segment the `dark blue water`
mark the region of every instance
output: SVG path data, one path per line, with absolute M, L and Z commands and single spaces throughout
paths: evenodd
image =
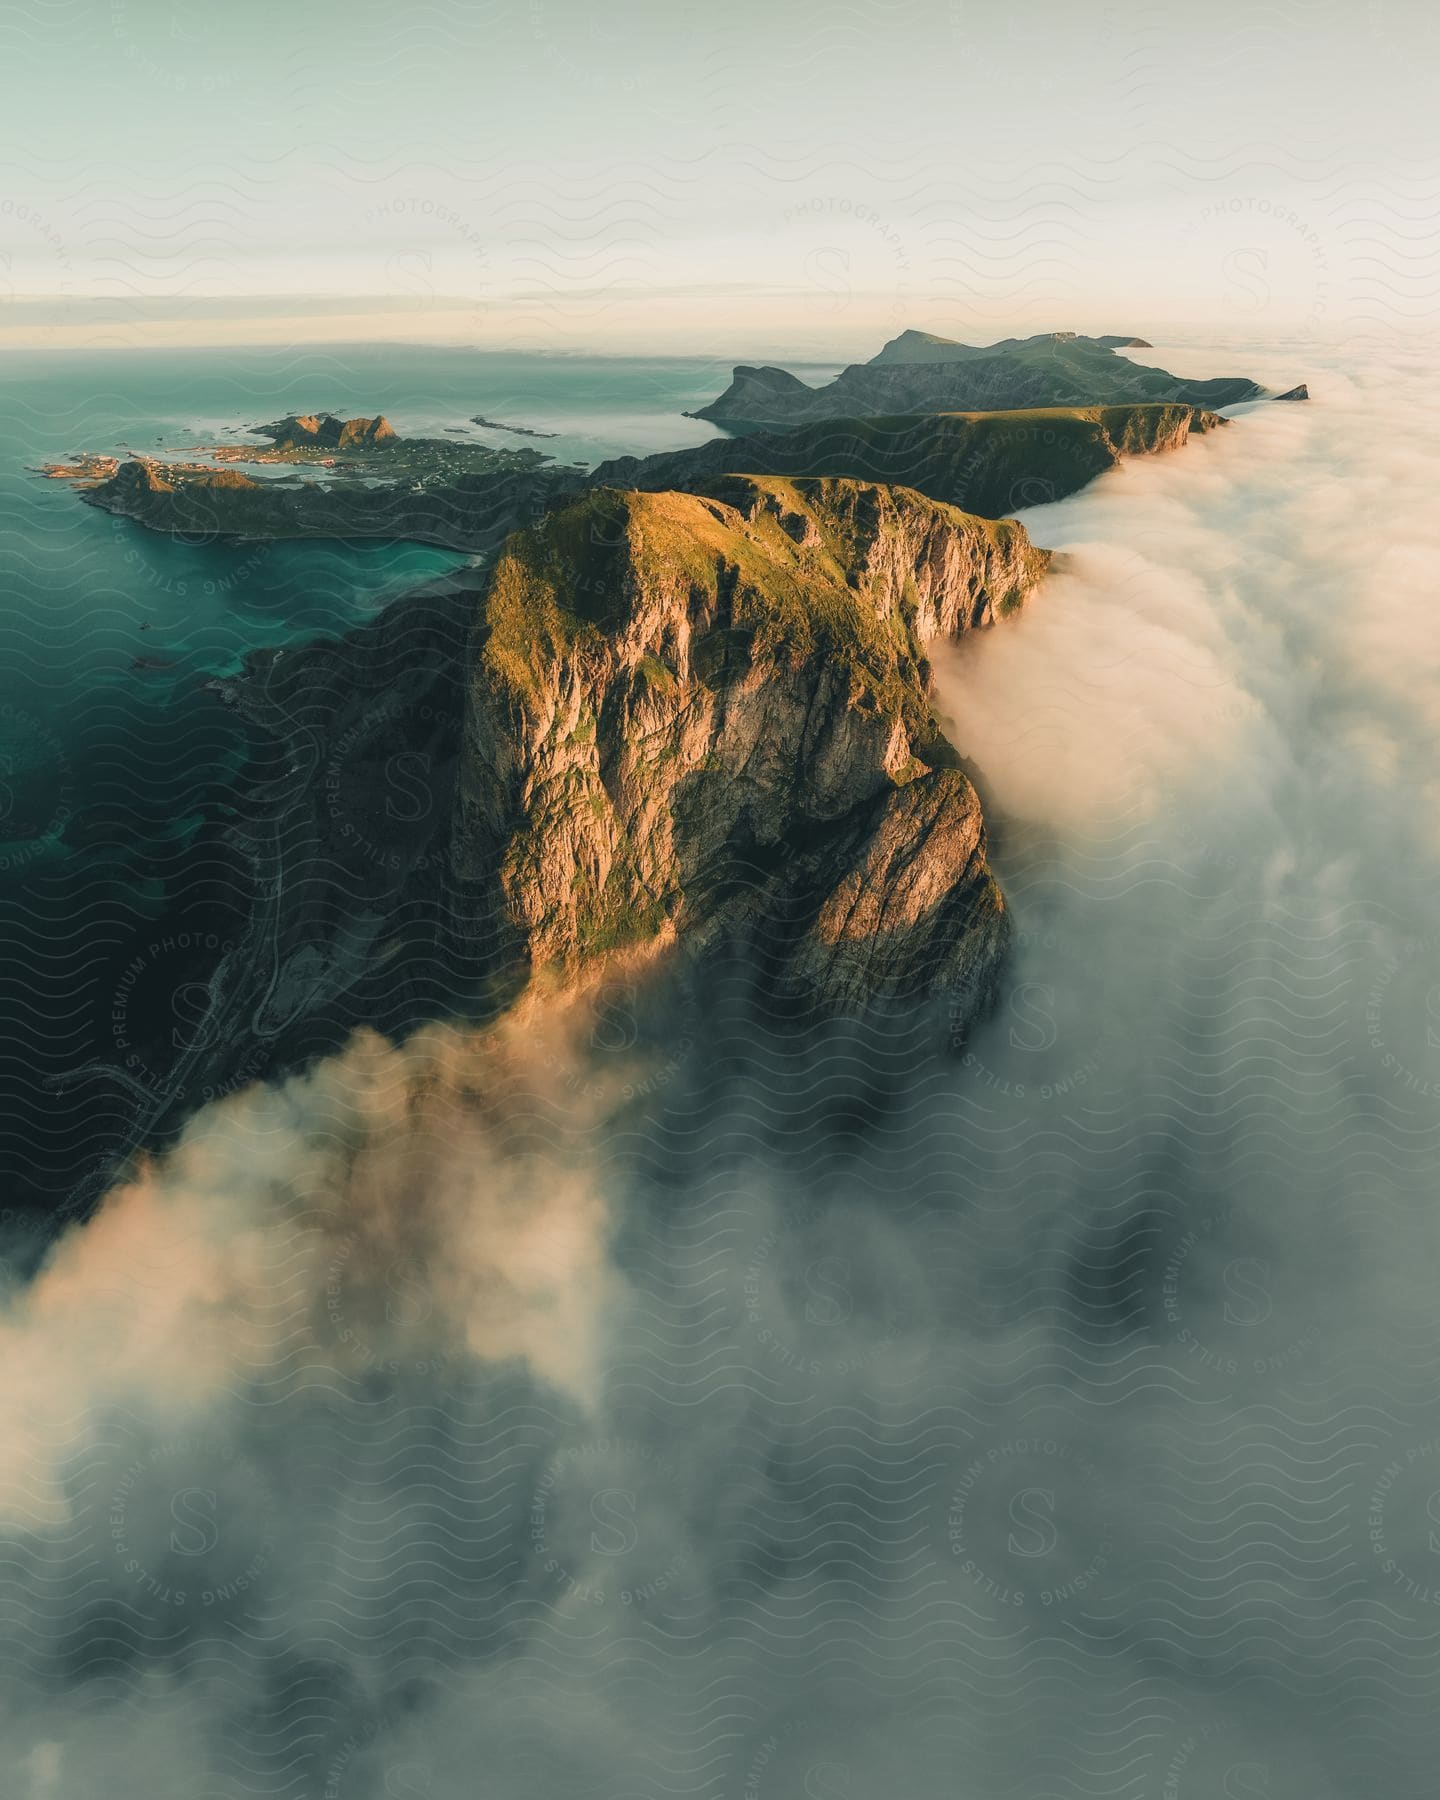
M 129 1069 L 132 1084 L 150 1079 L 133 1046 L 137 1012 L 185 987 L 189 936 L 223 934 L 246 900 L 222 839 L 246 765 L 265 752 L 205 686 L 209 677 L 235 669 L 247 650 L 344 632 L 417 583 L 460 565 L 465 558 L 433 547 L 385 543 L 200 544 L 171 540 L 84 505 L 70 484 L 33 474 L 33 465 L 83 451 L 174 453 L 294 411 L 385 412 L 402 434 L 434 435 L 482 416 L 558 436 L 538 438 L 468 426 L 473 440 L 505 448 L 537 448 L 570 463 L 682 446 L 714 435 L 711 427 L 682 415 L 724 387 L 730 371 L 706 360 L 590 358 L 363 345 L 315 348 L 0 355 L 0 1003 L 7 1023 L 0 1046 L 0 1207 L 60 1205 L 130 1115 L 135 1097 L 116 1074 L 67 1079 L 91 1064 Z

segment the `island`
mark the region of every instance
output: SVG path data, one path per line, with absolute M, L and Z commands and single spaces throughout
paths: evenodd
M 1127 456 L 1168 453 L 1228 422 L 1196 399 L 1091 397 L 1065 405 L 851 414 L 580 470 L 535 453 L 402 437 L 382 415 L 293 414 L 257 430 L 264 460 L 303 465 L 272 474 L 238 468 L 258 447 L 238 444 L 204 465 L 134 457 L 78 486 L 82 499 L 156 530 L 258 537 L 410 538 L 475 552 L 468 566 L 403 598 L 345 637 L 253 655 L 211 689 L 272 744 L 286 781 L 259 780 L 229 828 L 227 856 L 261 870 L 243 929 L 204 975 L 211 1013 L 167 1074 L 167 1106 L 251 1070 L 297 1068 L 366 1025 L 398 1037 L 434 1017 L 494 1018 L 536 995 L 600 979 L 615 960 L 661 985 L 724 965 L 747 970 L 756 1011 L 771 1019 L 941 1007 L 955 1044 L 998 992 L 1010 924 L 991 871 L 981 798 L 935 713 L 932 647 L 1003 623 L 1032 600 L 1053 561 L 1011 514 L 1076 491 Z M 885 380 L 953 369 L 946 343 L 895 341 L 876 360 Z M 397 771 L 423 773 L 423 805 L 376 805 Z M 1097 342 L 1083 356 L 1125 362 Z
M 592 481 L 648 489 L 683 487 L 726 473 L 791 476 L 821 475 L 899 484 L 985 516 L 1000 517 L 1073 494 L 1126 457 L 1180 449 L 1191 436 L 1223 427 L 1228 421 L 1210 411 L 1186 403 L 1139 403 L 1122 405 L 836 419 L 783 432 L 719 438 L 699 447 L 642 458 L 619 458 L 599 465 Z
M 493 548 L 524 518 L 537 516 L 551 498 L 579 487 L 584 471 L 556 463 L 547 453 L 527 448 L 500 450 L 476 443 L 399 435 L 384 415 L 347 419 L 325 414 L 296 414 L 251 430 L 268 442 L 196 445 L 165 458 L 83 456 L 40 472 L 74 482 L 85 502 L 155 530 L 195 537 L 277 540 L 299 538 L 372 538 L 415 541 L 477 554 Z M 252 475 L 278 464 L 294 473 Z
M 918 412 L 989 410 L 1138 402 L 1178 402 L 1212 409 L 1260 397 L 1264 391 L 1251 379 L 1236 377 L 1195 380 L 1179 378 L 1116 353 L 1122 346 L 1145 347 L 1139 340 L 1116 337 L 1092 338 L 1061 330 L 980 348 L 911 330 L 890 341 L 867 363 L 850 365 L 823 388 L 811 388 L 788 371 L 773 367 L 736 366 L 729 389 L 692 416 L 738 430 L 819 420 Z
M 472 416 L 472 423 L 489 429 L 503 431 L 516 435 L 542 439 L 559 437 L 559 433 L 545 432 L 522 426 L 512 425 L 490 419 L 478 414 Z

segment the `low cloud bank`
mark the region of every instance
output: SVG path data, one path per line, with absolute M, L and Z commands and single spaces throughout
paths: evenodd
M 1432 1389 L 1440 1105 L 1440 919 L 1434 786 L 1440 743 L 1440 627 L 1434 609 L 1440 446 L 1433 365 L 1382 359 L 1311 378 L 1310 407 L 1273 407 L 1026 519 L 1067 560 L 1020 618 L 968 644 L 939 670 L 956 744 L 980 768 L 1018 948 L 997 1016 L 943 1056 L 895 1039 L 757 1040 L 722 1005 L 686 1023 L 687 1051 L 648 1036 L 625 982 L 480 1037 L 436 1030 L 397 1050 L 368 1039 L 285 1089 L 236 1095 L 197 1116 L 175 1154 L 122 1187 L 8 1308 L 0 1465 L 10 1705 L 3 1748 L 25 1794 L 375 1796 L 845 1796 L 885 1789 L 915 1800 L 1016 1793 L 1292 1800 L 1424 1791 L 1432 1761 L 1440 1427 Z

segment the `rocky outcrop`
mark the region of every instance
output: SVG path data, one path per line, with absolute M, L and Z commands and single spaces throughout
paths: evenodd
M 253 428 L 257 433 L 270 437 L 276 449 L 352 449 L 371 448 L 398 441 L 397 435 L 387 419 L 382 415 L 369 418 L 359 417 L 346 420 L 329 413 L 309 415 L 288 415 L 282 420 Z
M 756 433 L 641 459 L 624 457 L 601 465 L 591 478 L 596 483 L 655 489 L 701 486 L 728 471 L 787 476 L 810 474 L 898 484 L 986 517 L 999 517 L 1073 493 L 1129 455 L 1157 453 L 1181 447 L 1191 435 L 1217 428 L 1226 421 L 1205 409 L 1177 404 L 1134 405 L 984 414 L 932 414 L 891 418 L 833 420 L 783 433 Z
M 732 929 L 769 936 L 787 975 L 826 1004 L 846 998 L 863 963 L 868 995 L 924 991 L 954 962 L 993 952 L 1000 905 L 985 863 L 978 809 L 930 710 L 925 645 L 988 624 L 1020 603 L 1048 562 L 1016 524 L 979 520 L 906 491 L 824 479 L 788 482 L 736 476 L 699 495 L 598 490 L 504 548 L 478 621 L 455 841 L 457 873 L 492 896 L 494 925 L 516 965 L 573 974 L 598 950 L 677 933 L 694 944 Z M 867 912 L 848 895 L 859 865 L 868 869 Z M 907 818 L 917 826 L 907 850 L 897 840 Z M 864 917 L 878 928 L 855 950 Z M 960 912 L 971 918 L 973 934 L 954 931 Z M 833 965 L 838 986 L 819 979 Z
M 112 477 L 78 490 L 85 502 L 158 531 L 197 537 L 279 540 L 305 538 L 404 540 L 432 544 L 473 554 L 491 551 L 519 524 L 539 516 L 548 501 L 575 488 L 581 479 L 577 471 L 548 467 L 502 468 L 493 473 L 461 474 L 442 481 L 320 483 L 287 479 L 256 480 L 230 469 L 188 469 L 145 459 L 122 462 Z
M 263 787 L 237 830 L 256 896 L 250 926 L 209 977 L 212 1005 L 170 1093 L 223 1085 L 237 1069 L 282 1068 L 332 1047 L 363 1022 L 398 1034 L 441 1014 L 489 1018 L 525 994 L 587 981 L 613 957 L 700 972 L 736 951 L 766 1008 L 846 1013 L 948 992 L 968 1017 L 994 990 L 1006 935 L 1004 906 L 988 867 L 980 804 L 931 710 L 928 644 L 987 626 L 1021 604 L 1049 563 L 1016 523 L 981 520 L 911 492 L 846 481 L 721 478 L 704 495 L 594 490 L 512 537 L 488 572 L 468 571 L 396 605 L 347 639 L 250 657 L 244 675 L 216 687 L 278 745 L 285 774 Z
M 906 413 L 1111 405 L 1135 402 L 1178 402 L 1211 409 L 1258 397 L 1259 385 L 1245 378 L 1183 379 L 1116 354 L 1110 342 L 1059 332 L 1021 340 L 1008 340 L 981 350 L 909 333 L 890 343 L 872 362 L 848 366 L 826 387 L 814 390 L 778 369 L 736 369 L 730 389 L 693 416 L 740 428 L 808 423 L 816 420 Z
M 1288 402 L 1297 401 L 1308 401 L 1310 397 L 1307 383 L 1301 383 L 1280 394 L 1273 396 L 1275 400 Z
M 726 395 L 715 406 L 728 405 L 736 410 L 736 415 L 745 418 L 764 419 L 787 416 L 792 409 L 801 408 L 813 392 L 793 374 L 775 367 L 739 365 L 732 370 L 732 381 Z M 715 416 L 712 408 L 702 408 L 694 416 L 702 418 Z

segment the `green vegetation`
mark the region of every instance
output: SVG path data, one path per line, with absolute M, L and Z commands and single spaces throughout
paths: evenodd
M 641 658 L 637 666 L 639 675 L 651 686 L 663 694 L 673 693 L 678 685 L 675 673 L 657 657 L 647 654 Z
M 1016 560 L 1037 580 L 1046 560 L 1013 522 L 979 518 L 906 489 L 889 490 L 842 479 L 736 477 L 713 484 L 710 494 L 596 489 L 507 542 L 495 566 L 484 608 L 482 655 L 491 672 L 523 696 L 541 692 L 557 657 L 603 651 L 608 633 L 622 627 L 637 597 L 653 602 L 676 601 L 686 615 L 713 621 L 695 648 L 699 679 L 716 686 L 754 660 L 797 666 L 817 658 L 849 679 L 851 704 L 925 730 L 929 706 L 916 670 L 924 655 L 915 631 L 918 600 L 913 575 L 902 585 L 898 610 L 878 604 L 861 572 L 868 543 L 905 523 L 917 537 L 939 526 L 971 539 L 978 561 L 988 554 L 1012 568 Z M 647 684 L 667 694 L 677 685 L 674 673 L 652 654 L 638 663 Z M 1007 575 L 1006 608 L 1019 604 L 1020 592 Z
M 736 368 L 730 390 L 695 415 L 739 427 L 894 413 L 1168 401 L 1215 407 L 1253 398 L 1262 390 L 1246 377 L 1191 381 L 1116 354 L 1113 343 L 1061 332 L 977 348 L 914 333 L 902 334 L 869 363 L 850 365 L 823 389 L 810 389 L 779 369 Z
M 825 476 L 903 486 L 992 519 L 1073 493 L 1116 464 L 1121 455 L 1152 452 L 1221 423 L 1215 414 L 1174 402 L 1141 402 L 1122 405 L 888 415 L 830 420 L 782 433 L 754 434 L 642 460 L 622 459 L 598 469 L 595 476 L 652 490 L 708 481 L 726 473 L 786 476 Z

